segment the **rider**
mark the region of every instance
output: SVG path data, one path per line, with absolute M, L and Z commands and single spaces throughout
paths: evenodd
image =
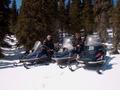
M 51 58 L 54 52 L 53 49 L 54 51 L 54 43 L 52 37 L 52 35 L 47 35 L 46 39 L 43 41 L 43 44 L 44 50 L 49 58 Z
M 80 54 L 83 49 L 83 45 L 84 45 L 83 41 L 82 41 L 80 33 L 76 32 L 75 35 L 75 39 L 74 37 L 73 44 L 74 48 L 75 48 L 73 53 Z

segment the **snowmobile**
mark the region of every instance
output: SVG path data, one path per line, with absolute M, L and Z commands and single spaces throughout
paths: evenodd
M 51 58 L 45 53 L 42 51 L 43 47 L 48 48 L 46 46 L 42 45 L 40 41 L 36 41 L 36 42 L 32 50 L 29 54 L 23 54 L 25 55 L 21 58 L 19 63 L 23 63 L 23 64 L 26 69 L 30 69 L 30 65 L 31 66 L 39 64 L 44 65 L 49 65 L 49 62 Z
M 76 54 L 72 54 L 72 50 L 75 48 L 72 46 L 72 41 L 73 37 L 71 36 L 67 36 L 69 37 L 64 37 L 63 42 L 63 44 L 59 46 L 61 47 L 58 52 L 55 52 L 52 58 L 52 60 L 55 60 L 58 66 L 62 69 L 67 67 L 68 65 L 68 68 L 72 71 L 74 71 L 72 66 L 77 64 L 78 62 L 76 60 Z
M 83 66 L 97 66 L 97 72 L 101 73 L 99 71 L 100 67 L 104 64 L 106 60 L 105 61 L 106 50 L 104 45 L 102 44 L 98 35 L 90 35 L 86 37 L 86 40 L 84 44 L 84 50 L 78 55 L 80 56 L 78 60 L 77 61 L 81 64 L 83 64 Z

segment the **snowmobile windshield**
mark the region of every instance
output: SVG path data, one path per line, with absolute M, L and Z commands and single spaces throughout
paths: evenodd
M 85 43 L 86 46 L 97 46 L 102 44 L 100 39 L 98 35 L 91 35 L 87 36 Z
M 72 41 L 72 37 L 65 37 L 63 40 L 63 47 L 69 49 L 67 50 L 72 50 L 73 48 Z
M 42 45 L 40 41 L 36 41 L 33 48 L 33 52 L 40 51 L 41 49 L 41 47 Z

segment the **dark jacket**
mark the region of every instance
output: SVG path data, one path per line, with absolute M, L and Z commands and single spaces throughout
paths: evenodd
M 54 44 L 52 40 L 48 41 L 46 38 L 43 43 L 43 45 L 47 46 L 46 47 L 50 49 L 54 49 Z
M 74 38 L 73 42 L 73 46 L 76 47 L 78 46 L 76 45 L 81 45 L 79 46 L 83 45 L 83 42 L 81 38 Z
M 73 51 L 75 51 L 72 53 L 75 53 L 80 54 L 81 52 L 81 50 L 82 52 L 84 48 L 84 44 L 81 38 L 76 39 L 78 38 L 74 38 L 73 43 L 74 48 L 75 47 Z M 80 47 L 77 46 L 78 44 L 79 46 Z

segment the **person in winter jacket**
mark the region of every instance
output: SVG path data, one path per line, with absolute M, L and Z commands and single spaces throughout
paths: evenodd
M 80 33 L 75 33 L 75 38 L 73 40 L 73 46 L 75 49 L 74 48 L 74 53 L 78 53 L 77 54 L 81 53 L 82 49 L 83 51 L 84 42 L 82 41 Z
M 44 52 L 46 52 L 47 56 L 51 58 L 54 52 L 54 43 L 51 35 L 47 35 L 46 39 L 43 41 Z
M 54 49 L 54 45 L 53 40 L 51 35 L 48 35 L 44 41 L 43 40 L 43 45 L 45 45 L 48 49 L 53 50 Z

